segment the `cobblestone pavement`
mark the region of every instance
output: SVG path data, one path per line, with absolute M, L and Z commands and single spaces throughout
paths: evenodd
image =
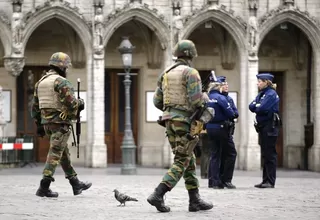
M 120 220 L 150 219 L 159 220 L 164 219 L 168 220 L 175 219 L 221 219 L 225 220 L 232 219 L 250 220 L 257 219 L 269 220 L 274 219 L 293 219 L 320 220 L 320 173 L 279 170 L 276 189 L 257 189 L 252 186 L 261 181 L 260 172 L 235 171 L 234 183 L 238 188 L 234 190 L 215 190 L 207 188 L 207 180 L 200 178 L 200 191 L 202 198 L 213 202 L 215 207 L 211 211 L 192 213 L 188 213 L 188 195 L 184 187 L 183 179 L 171 192 L 166 194 L 166 204 L 171 207 L 171 213 L 158 213 L 155 208 L 149 205 L 146 200 L 148 196 L 158 184 L 166 170 L 158 169 L 138 168 L 138 174 L 134 176 L 126 176 L 120 175 L 120 167 L 110 167 L 106 169 L 96 169 L 76 168 L 80 180 L 92 180 L 93 186 L 89 190 L 78 196 L 73 196 L 71 188 L 68 182 L 64 177 L 61 169 L 57 169 L 55 177 L 56 181 L 52 184 L 52 189 L 59 192 L 59 198 L 55 199 L 41 198 L 35 196 L 41 176 L 42 164 L 32 168 L 0 169 L 0 220 L 27 220 L 31 219 L 40 220 L 52 219 L 65 220 L 79 220 L 84 219 L 105 220 L 109 219 Z M 139 202 L 128 202 L 125 207 L 118 207 L 112 191 L 115 188 L 129 195 L 137 198 Z

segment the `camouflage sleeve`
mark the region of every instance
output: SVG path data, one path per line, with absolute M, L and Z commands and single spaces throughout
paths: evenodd
M 37 93 L 38 83 L 36 83 L 33 95 L 33 97 L 31 109 L 31 116 L 35 121 L 36 124 L 39 125 L 41 124 L 41 112 L 39 106 L 39 101 Z
M 189 72 L 187 76 L 187 91 L 189 99 L 190 104 L 196 107 L 201 107 L 204 103 L 202 91 L 202 84 L 200 76 L 197 70 L 192 68 Z
M 74 88 L 73 87 L 71 83 L 71 82 L 66 79 L 60 77 L 56 79 L 54 86 L 55 91 L 59 93 L 59 97 L 60 101 L 63 105 L 65 107 L 64 111 L 68 113 L 69 116 L 74 117 L 76 116 L 78 111 L 78 107 L 80 102 L 75 96 Z
M 157 108 L 162 111 L 163 111 L 163 98 L 162 85 L 162 81 L 164 73 L 164 72 L 160 74 L 157 81 L 157 87 L 154 94 L 153 98 L 153 102 L 156 108 Z
M 163 94 L 162 90 L 158 87 L 157 87 L 154 94 L 153 98 L 153 102 L 156 108 L 160 109 L 159 110 L 163 111 Z

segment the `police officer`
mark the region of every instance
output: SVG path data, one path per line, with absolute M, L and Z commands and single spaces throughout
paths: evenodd
M 256 98 L 250 103 L 249 108 L 251 112 L 256 113 L 256 122 L 255 127 L 259 135 L 259 139 L 261 148 L 261 153 L 264 160 L 263 169 L 263 181 L 259 184 L 255 185 L 255 187 L 260 188 L 274 188 L 276 180 L 276 172 L 277 160 L 276 143 L 279 132 L 279 127 L 281 123 L 279 116 L 279 97 L 276 91 L 276 85 L 272 83 L 274 76 L 269 73 L 262 73 L 257 75 L 259 92 Z
M 37 132 L 40 137 L 47 135 L 50 140 L 50 146 L 45 166 L 43 172 L 43 177 L 40 182 L 40 186 L 35 195 L 42 197 L 58 197 L 58 193 L 51 191 L 50 186 L 51 182 L 55 182 L 53 176 L 55 172 L 57 165 L 61 164 L 63 170 L 73 189 L 73 194 L 77 195 L 91 187 L 92 183 L 86 183 L 79 181 L 76 173 L 71 163 L 70 156 L 67 144 L 71 131 L 70 132 L 71 120 L 76 118 L 78 112 L 84 110 L 84 100 L 75 98 L 73 85 L 66 78 L 67 69 L 71 66 L 71 59 L 66 53 L 58 52 L 52 55 L 49 61 L 50 70 L 35 84 L 31 115 L 37 126 Z
M 202 200 L 199 194 L 199 183 L 196 174 L 196 158 L 193 152 L 194 147 L 192 143 L 188 138 L 191 130 L 191 124 L 190 117 L 198 107 L 203 107 L 204 103 L 200 76 L 197 70 L 191 67 L 192 59 L 197 56 L 197 51 L 193 42 L 189 40 L 182 40 L 177 43 L 173 50 L 173 56 L 177 57 L 175 64 L 166 69 L 159 77 L 153 101 L 155 106 L 159 109 L 163 111 L 162 119 L 165 123 L 166 131 L 174 155 L 174 161 L 171 167 L 164 176 L 161 182 L 152 194 L 146 200 L 160 212 L 169 212 L 170 208 L 164 204 L 163 196 L 174 188 L 182 176 L 185 181 L 185 186 L 188 191 L 189 197 L 189 212 L 195 212 L 201 210 L 208 210 L 213 208 L 213 205 Z
M 210 143 L 212 152 L 211 153 L 210 163 L 209 167 L 208 176 L 208 188 L 221 189 L 225 187 L 232 188 L 236 187 L 231 183 L 234 167 L 236 153 L 235 151 L 234 144 L 229 144 L 231 136 L 230 131 L 230 121 L 234 120 L 236 114 L 226 96 L 222 94 L 223 86 L 225 82 L 223 78 L 217 78 L 214 76 L 211 80 L 208 90 L 210 100 L 207 105 L 214 108 L 215 112 L 215 116 L 210 122 L 206 124 L 206 128 Z M 222 161 L 222 154 L 224 154 L 224 161 Z
M 222 84 L 222 95 L 224 95 L 229 103 L 234 112 L 234 119 L 229 120 L 229 127 L 228 144 L 222 148 L 221 162 L 220 173 L 220 178 L 222 181 L 223 185 L 227 188 L 231 189 L 236 188 L 232 183 L 233 174 L 237 155 L 237 153 L 233 139 L 233 136 L 235 128 L 235 124 L 234 120 L 235 119 L 239 117 L 238 109 L 237 108 L 234 103 L 233 99 L 228 95 L 229 87 L 228 88 L 228 83 L 225 76 L 219 76 L 218 79 Z

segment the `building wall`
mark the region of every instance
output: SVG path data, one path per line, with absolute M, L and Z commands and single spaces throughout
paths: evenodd
M 57 51 L 63 51 L 71 55 L 74 65 L 67 77 L 74 84 L 78 77 L 82 79 L 82 89 L 88 91 L 88 101 L 87 114 L 90 119 L 95 117 L 94 109 L 104 108 L 103 95 L 96 89 L 92 89 L 91 75 L 100 69 L 91 61 L 96 60 L 92 46 L 92 23 L 94 19 L 94 7 L 86 1 L 38 1 L 25 0 L 22 5 L 22 13 L 25 26 L 22 51 L 19 55 L 11 47 L 14 43 L 11 34 L 11 19 L 13 12 L 11 1 L 0 1 L 0 34 L 1 38 L 0 51 L 0 84 L 3 88 L 12 90 L 12 95 L 16 98 L 16 78 L 4 66 L 5 60 L 1 57 L 25 57 L 25 66 L 34 65 L 39 66 L 46 65 L 51 54 Z M 106 0 L 103 9 L 104 22 L 103 45 L 103 68 L 122 68 L 121 58 L 117 48 L 121 41 L 120 36 L 130 35 L 133 43 L 136 47 L 133 56 L 133 67 L 139 69 L 139 135 L 137 143 L 140 163 L 147 166 L 167 166 L 172 156 L 162 128 L 155 123 L 149 123 L 145 121 L 146 91 L 155 90 L 157 77 L 164 67 L 172 63 L 170 54 L 172 49 L 174 31 L 169 28 L 174 25 L 171 1 L 165 0 L 152 1 L 143 0 L 141 4 L 123 0 L 111 1 Z M 279 8 L 283 1 L 260 0 L 257 7 L 256 17 L 258 22 L 257 38 L 259 49 L 258 53 L 258 71 L 283 71 L 285 75 L 284 88 L 284 154 L 284 166 L 292 168 L 302 168 L 302 150 L 304 143 L 304 126 L 306 122 L 306 100 L 307 60 L 307 41 L 311 40 L 315 56 L 319 42 L 316 37 L 320 32 L 319 20 L 320 2 L 299 0 L 285 9 Z M 244 168 L 247 157 L 248 142 L 244 136 L 247 128 L 253 129 L 251 119 L 246 106 L 254 95 L 244 86 L 244 82 L 251 83 L 248 79 L 254 79 L 249 70 L 251 61 L 247 57 L 251 49 L 248 43 L 250 31 L 249 16 L 256 10 L 249 7 L 249 1 L 238 0 L 234 1 L 225 0 L 211 1 L 218 3 L 208 6 L 204 0 L 185 0 L 180 2 L 183 28 L 180 33 L 180 38 L 189 37 L 196 43 L 199 54 L 193 65 L 200 70 L 215 70 L 217 74 L 227 76 L 230 90 L 238 93 L 238 104 L 240 115 L 234 138 L 238 152 L 238 168 Z M 95 149 L 104 149 L 100 138 L 95 148 L 95 141 L 88 131 L 104 132 L 89 120 L 83 124 L 80 159 L 75 159 L 74 148 L 72 148 L 74 163 L 85 164 L 92 162 Z M 16 101 L 12 101 L 12 120 L 6 127 L 6 136 L 16 136 L 17 112 Z M 290 21 L 299 27 L 296 32 L 289 34 L 279 28 L 279 24 Z M 211 32 L 204 28 L 204 21 L 212 21 L 214 28 Z M 313 71 L 313 89 L 317 89 L 314 66 Z M 303 21 L 313 24 L 309 27 L 298 26 Z M 316 122 L 315 109 L 312 109 L 312 120 Z M 270 29 L 266 26 L 273 23 L 269 21 L 274 21 L 275 27 Z M 312 105 L 315 106 L 317 96 L 313 95 Z M 99 83 L 99 87 L 103 89 L 103 82 Z M 300 22 L 295 22 L 293 18 L 298 18 Z

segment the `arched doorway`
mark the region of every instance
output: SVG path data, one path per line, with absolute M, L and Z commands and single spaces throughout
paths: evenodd
M 283 22 L 278 22 L 264 37 L 261 42 L 259 49 L 259 72 L 272 72 L 275 76 L 274 80 L 277 85 L 277 92 L 280 98 L 280 114 L 283 120 L 283 125 L 277 142 L 278 166 L 299 169 L 303 169 L 307 167 L 308 149 L 305 148 L 305 133 L 304 126 L 311 122 L 311 95 L 312 61 L 312 47 L 305 33 L 298 27 L 284 18 Z
M 239 109 L 238 103 L 240 87 L 240 75 L 239 54 L 239 50 L 235 41 L 231 34 L 220 24 L 212 20 L 205 20 L 207 21 L 200 22 L 188 38 L 194 42 L 197 48 L 198 53 L 198 57 L 194 59 L 193 63 L 195 68 L 199 71 L 202 81 L 206 80 L 211 70 L 215 70 L 216 76 L 226 76 L 229 85 L 230 95 L 234 98 L 234 102 Z M 237 124 L 235 136 L 235 140 L 238 150 L 241 136 L 239 124 Z M 201 161 L 206 160 L 203 156 L 207 156 L 206 152 L 203 152 Z M 203 148 L 203 150 L 207 149 L 207 146 Z M 198 158 L 198 163 L 200 163 L 200 158 Z
M 75 86 L 77 77 L 84 79 L 86 79 L 85 67 L 86 61 L 83 43 L 73 28 L 68 24 L 58 18 L 53 18 L 44 22 L 34 30 L 28 39 L 25 50 L 26 62 L 23 71 L 17 79 L 17 136 L 34 135 L 32 136 L 37 137 L 35 126 L 30 114 L 30 110 L 33 94 L 35 84 L 48 69 L 48 62 L 50 57 L 53 53 L 61 51 L 69 54 L 72 60 L 73 66 L 68 73 L 67 77 Z M 37 138 L 35 148 L 36 152 L 36 160 L 42 162 L 46 160 L 46 156 L 49 146 L 49 142 L 47 138 Z
M 130 92 L 131 116 L 132 131 L 137 149 L 136 153 L 138 162 L 142 152 L 139 149 L 139 141 L 145 132 L 140 132 L 140 125 L 145 122 L 141 113 L 144 109 L 141 104 L 146 86 L 146 82 L 149 68 L 152 70 L 161 68 L 163 60 L 163 53 L 160 42 L 155 33 L 146 25 L 142 22 L 134 19 L 122 24 L 110 37 L 105 48 L 106 52 L 105 55 L 106 59 L 105 64 L 106 67 L 105 72 L 105 139 L 108 149 L 107 148 L 108 163 L 121 163 L 122 159 L 122 154 L 121 147 L 124 134 L 125 124 L 125 99 L 124 72 L 122 64 L 121 56 L 117 49 L 121 42 L 123 36 L 128 36 L 131 42 L 135 47 L 133 54 L 133 59 L 131 73 L 131 80 L 132 80 Z

